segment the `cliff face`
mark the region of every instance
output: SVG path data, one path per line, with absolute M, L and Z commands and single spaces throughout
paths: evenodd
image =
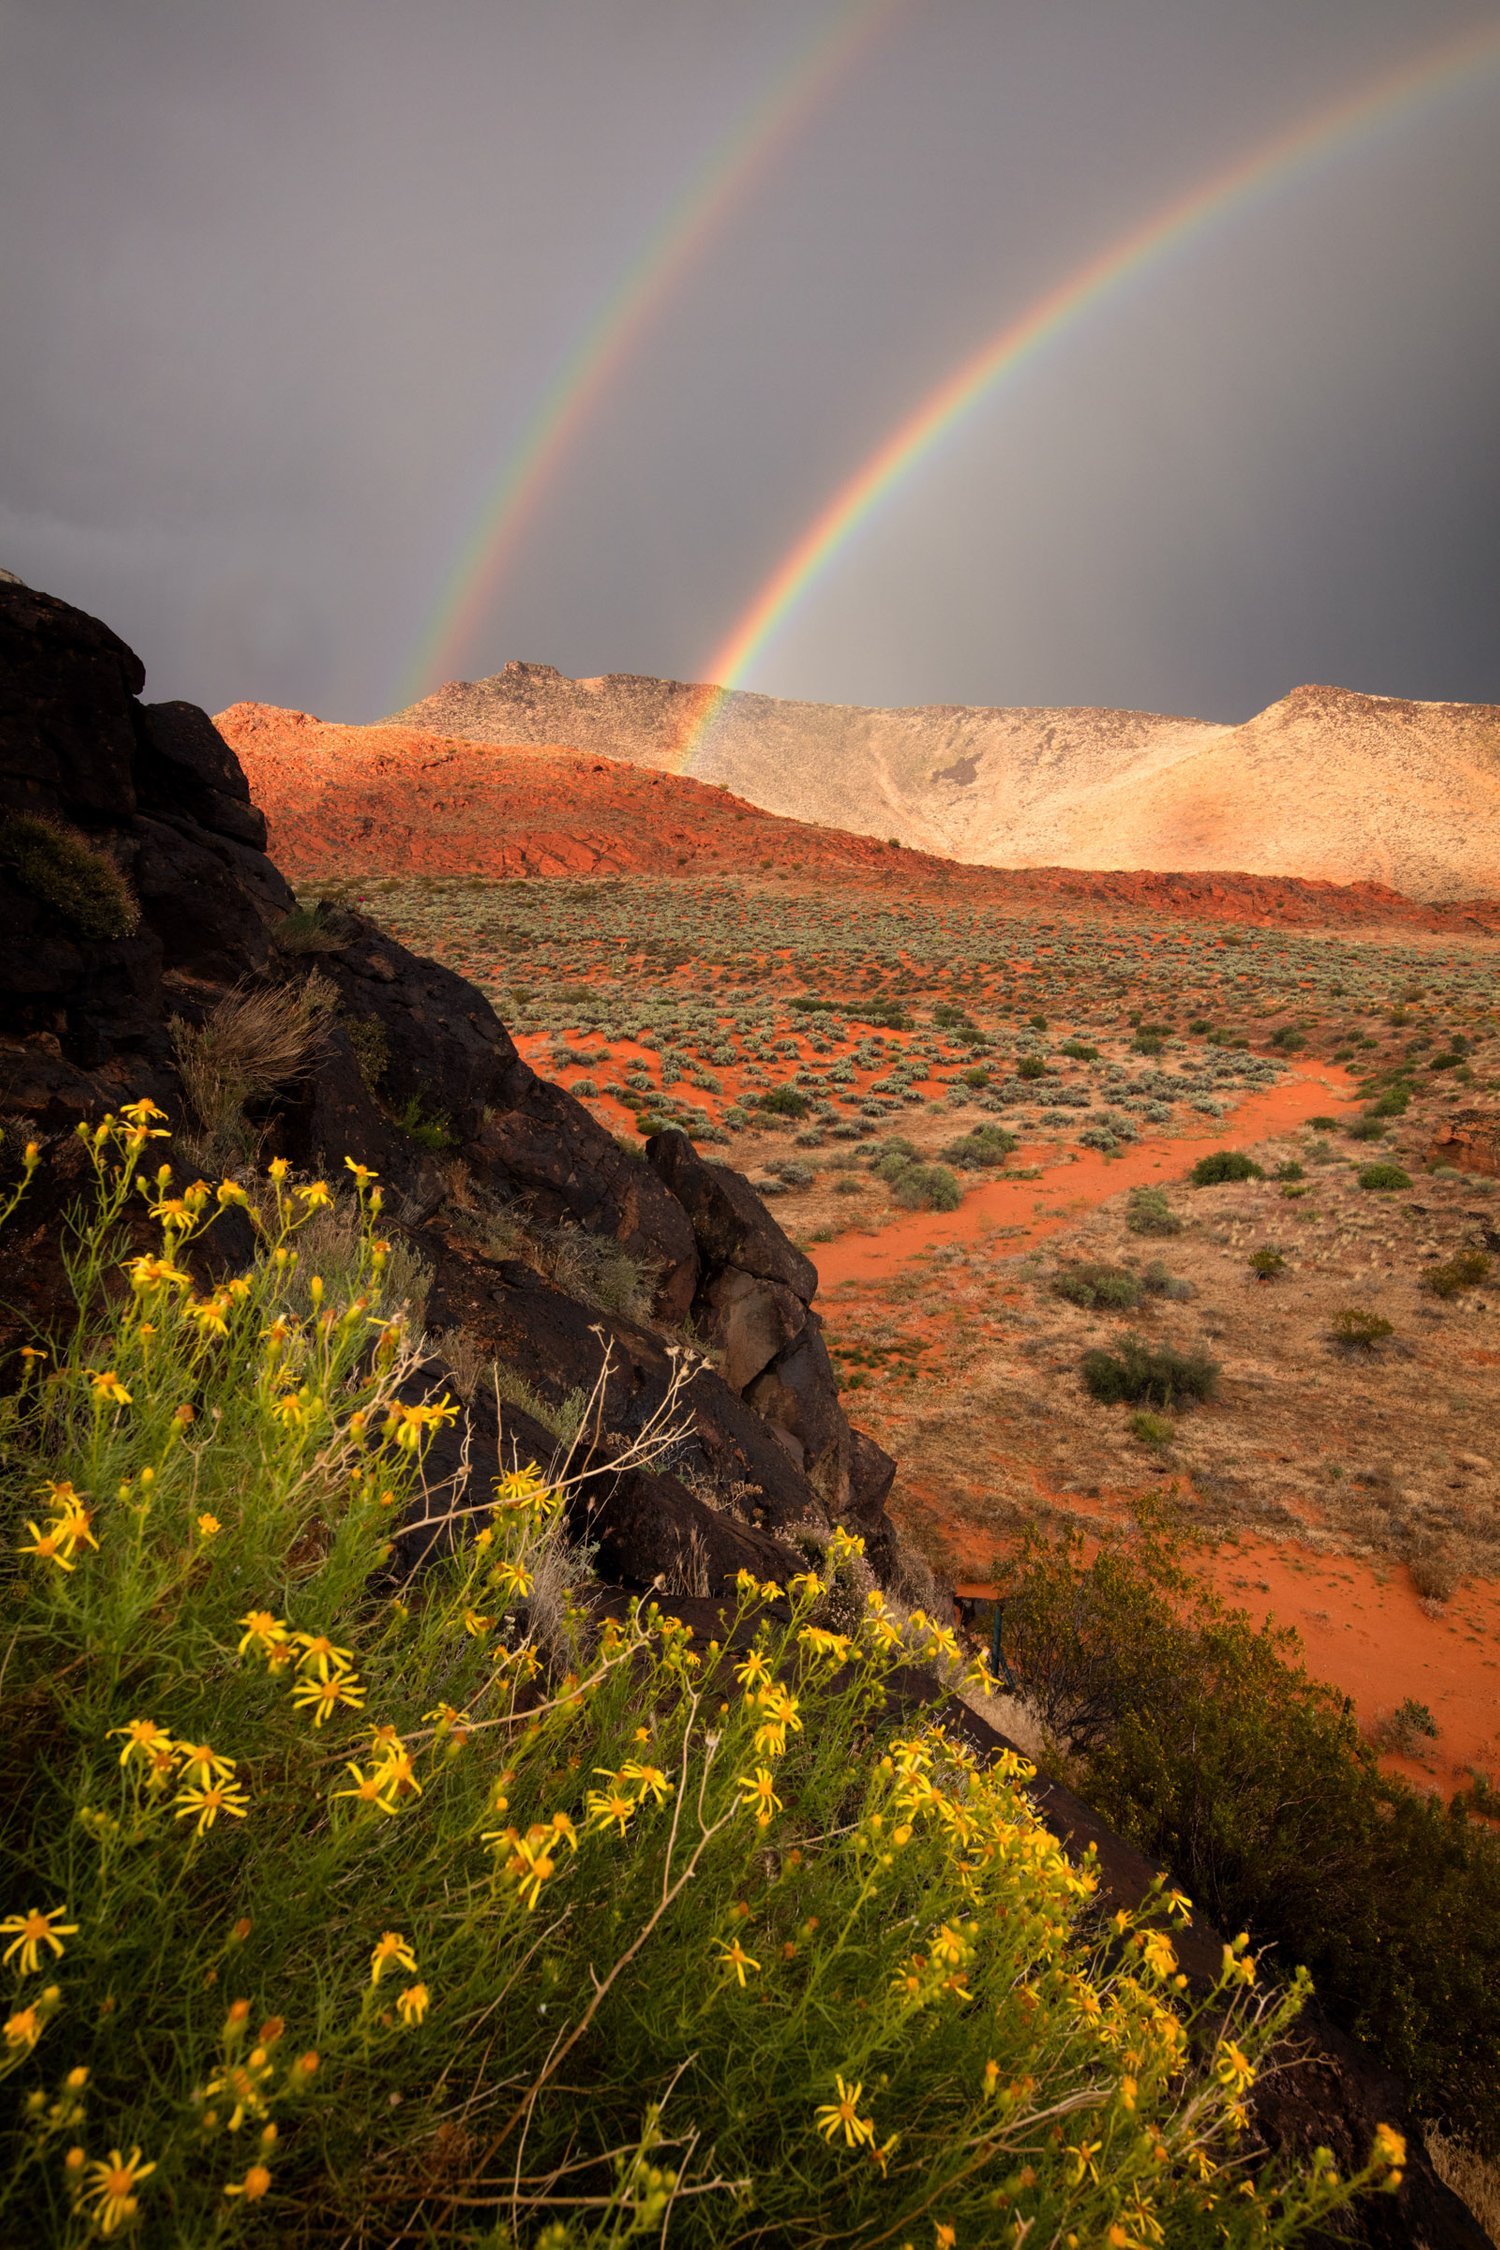
M 248 1120 L 263 1159 L 281 1153 L 305 1169 L 340 1172 L 346 1155 L 380 1172 L 394 1223 L 428 1275 L 427 1324 L 506 1364 L 548 1408 L 591 1388 L 608 1359 L 601 1441 L 580 1524 L 621 1583 L 713 1594 L 742 1566 L 784 1574 L 797 1550 L 776 1544 L 788 1526 L 815 1535 L 840 1520 L 865 1534 L 878 1566 L 893 1546 L 883 1507 L 894 1465 L 847 1424 L 811 1300 L 817 1277 L 739 1176 L 703 1161 L 679 1134 L 659 1135 L 643 1157 L 628 1153 L 562 1089 L 536 1077 L 479 991 L 343 909 L 305 918 L 264 849 L 265 831 L 236 760 L 204 714 L 186 705 L 144 705 L 140 661 L 100 623 L 20 586 L 0 589 L 0 1117 L 64 1140 L 77 1120 L 142 1094 L 196 1127 L 171 1025 L 211 1026 L 232 995 L 273 994 L 318 1016 L 317 1064 L 248 1099 Z M 646 1288 L 641 1319 L 559 1286 L 528 1248 L 574 1241 L 618 1248 Z M 683 1392 L 688 1426 L 667 1473 L 610 1474 L 610 1461 L 660 1406 L 674 1375 L 673 1346 L 688 1332 L 708 1355 Z M 45 1309 L 49 1279 L 40 1228 L 9 1254 L 26 1283 L 0 1318 L 0 1353 Z M 523 1415 L 506 1418 L 542 1454 L 552 1439 Z
M 549 666 L 511 663 L 485 681 L 449 683 L 398 717 L 433 733 L 494 742 L 559 744 L 672 770 L 690 750 L 692 774 L 725 785 L 765 809 L 992 866 L 1203 872 L 1384 884 L 1421 901 L 1490 898 L 1500 892 L 1500 707 L 1369 696 L 1335 687 L 1303 686 L 1241 725 L 1101 708 L 858 707 L 795 701 L 627 675 L 571 680 Z

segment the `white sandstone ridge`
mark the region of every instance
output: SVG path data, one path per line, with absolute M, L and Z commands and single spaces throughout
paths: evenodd
M 1500 896 L 1500 706 L 1404 700 L 1309 684 L 1239 726 L 1112 709 L 938 706 L 886 709 L 792 701 L 734 690 L 720 704 L 689 770 L 776 813 L 884 838 L 980 864 L 1124 870 L 1219 871 L 1385 884 L 1423 901 Z M 450 683 L 396 717 L 428 731 L 488 742 L 565 744 L 648 766 L 672 768 L 717 693 L 709 686 L 625 675 L 572 680 L 549 666 L 514 662 L 484 681 Z

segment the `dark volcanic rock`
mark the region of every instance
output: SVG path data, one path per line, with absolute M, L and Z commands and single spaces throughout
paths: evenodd
M 670 1129 L 648 1139 L 645 1156 L 688 1215 L 705 1268 L 731 1267 L 789 1288 L 806 1306 L 816 1291 L 817 1273 L 810 1260 L 797 1251 L 746 1180 L 728 1167 L 702 1159 L 682 1132 Z

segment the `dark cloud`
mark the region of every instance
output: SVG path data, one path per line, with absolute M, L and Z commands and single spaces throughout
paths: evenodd
M 493 476 L 606 296 L 718 138 L 837 7 L 815 0 L 249 0 L 234 9 L 170 0 L 0 0 L 0 564 L 102 613 L 144 653 L 154 694 L 275 700 L 354 718 L 388 708 Z M 760 659 L 754 685 L 853 701 L 1119 702 L 1237 717 L 1309 676 L 1387 692 L 1499 699 L 1500 439 L 1499 63 L 1292 184 L 1143 278 L 983 407 L 865 529 Z M 964 0 L 899 5 L 669 302 L 552 485 L 519 561 L 461 659 L 473 675 L 522 653 L 577 671 L 699 672 L 763 577 L 829 491 L 962 353 L 1111 236 L 1260 137 L 1500 10 L 1462 0 Z

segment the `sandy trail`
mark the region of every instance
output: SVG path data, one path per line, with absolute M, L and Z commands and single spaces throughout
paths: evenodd
M 1143 1138 L 1115 1158 L 1091 1151 L 1073 1151 L 1059 1158 L 1052 1143 L 1017 1150 L 1018 1163 L 1044 1162 L 1040 1177 L 1026 1180 L 999 1178 L 967 1193 L 959 1209 L 946 1213 L 921 1212 L 902 1217 L 871 1233 L 849 1235 L 816 1251 L 820 1287 L 826 1290 L 848 1281 L 891 1276 L 910 1260 L 940 1244 L 969 1242 L 986 1229 L 1005 1227 L 1014 1251 L 1057 1231 L 1080 1214 L 1134 1187 L 1185 1174 L 1200 1157 L 1230 1143 L 1252 1142 L 1293 1130 L 1315 1114 L 1332 1114 L 1355 1099 L 1348 1073 L 1332 1064 L 1292 1064 L 1285 1080 L 1249 1097 L 1203 1134 Z

